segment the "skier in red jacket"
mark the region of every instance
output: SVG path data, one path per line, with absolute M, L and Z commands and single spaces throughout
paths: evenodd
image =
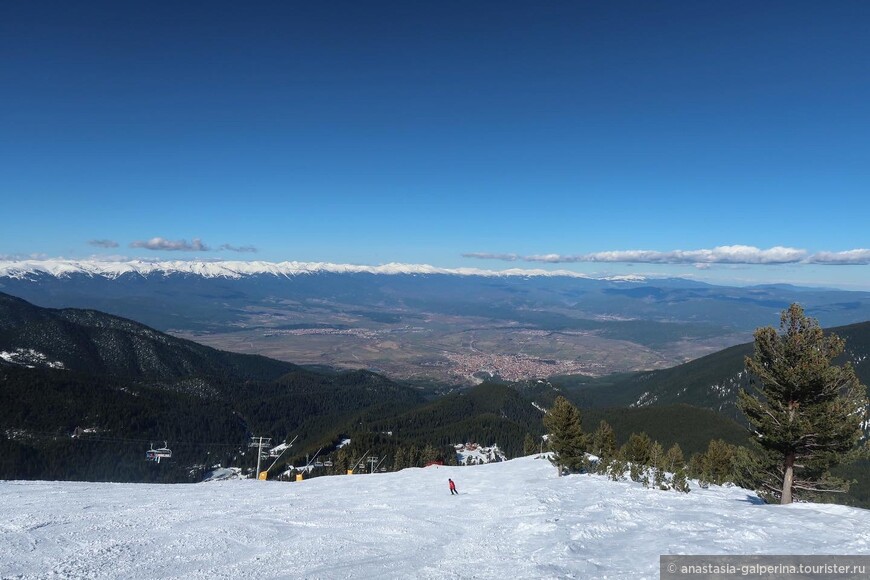
M 458 495 L 455 484 L 452 479 L 448 479 L 451 495 L 455 495 L 454 494 Z

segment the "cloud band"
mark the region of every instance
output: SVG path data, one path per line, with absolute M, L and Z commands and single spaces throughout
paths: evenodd
M 514 261 L 553 263 L 637 263 L 660 264 L 720 264 L 773 265 L 807 263 L 830 265 L 870 265 L 870 250 L 858 249 L 841 252 L 821 252 L 810 255 L 806 250 L 796 248 L 777 246 L 767 249 L 744 245 L 717 246 L 711 249 L 662 251 L 642 250 L 631 250 L 609 251 L 572 255 L 548 254 L 523 256 L 518 254 L 474 252 L 461 254 L 466 258 Z
M 229 244 L 222 244 L 214 250 L 203 242 L 200 238 L 194 238 L 190 243 L 186 240 L 170 240 L 160 237 L 155 237 L 148 240 L 141 240 L 130 243 L 130 248 L 140 248 L 161 251 L 187 251 L 198 252 L 221 251 L 228 251 L 240 253 L 255 253 L 258 251 L 256 247 L 248 245 L 244 246 L 236 246 Z M 115 246 L 100 246 L 103 247 L 116 247 L 117 243 Z

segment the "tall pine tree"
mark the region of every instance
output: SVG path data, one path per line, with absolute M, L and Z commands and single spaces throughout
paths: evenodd
M 842 461 L 857 445 L 861 436 L 861 423 L 866 414 L 867 400 L 864 386 L 859 381 L 850 365 L 835 366 L 831 362 L 844 351 L 844 341 L 833 334 L 825 335 L 814 319 L 808 318 L 799 304 L 793 304 L 781 315 L 780 334 L 772 327 L 759 328 L 755 333 L 755 355 L 746 359 L 746 367 L 752 378 L 755 394 L 740 390 L 737 407 L 746 415 L 764 451 L 760 483 L 766 495 L 784 504 L 791 503 L 795 494 L 813 494 L 819 492 L 844 491 L 847 485 L 830 477 L 828 470 Z
M 582 430 L 580 411 L 564 397 L 560 396 L 555 399 L 553 406 L 543 418 L 544 425 L 549 434 L 548 443 L 553 454 L 550 460 L 556 467 L 560 476 L 565 468 L 570 472 L 579 472 L 585 464 L 585 453 L 587 445 L 587 439 Z

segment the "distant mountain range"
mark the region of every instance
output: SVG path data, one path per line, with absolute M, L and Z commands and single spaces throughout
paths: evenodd
M 412 265 L 361 266 L 288 262 L 104 262 L 56 261 L 0 262 L 0 290 L 45 307 L 72 307 L 94 309 L 139 321 L 153 328 L 224 350 L 261 355 L 300 364 L 352 369 L 363 368 L 399 379 L 430 379 L 444 383 L 471 384 L 487 377 L 513 381 L 561 374 L 607 375 L 611 373 L 666 368 L 749 340 L 755 327 L 775 323 L 781 310 L 796 301 L 828 327 L 870 320 L 870 293 L 773 285 L 740 288 L 717 286 L 681 279 L 645 279 L 639 276 L 596 280 L 566 271 L 449 269 Z
M 148 261 L 40 260 L 0 261 L 0 277 L 27 279 L 43 274 L 59 277 L 67 277 L 79 274 L 113 279 L 127 274 L 154 275 L 190 274 L 210 278 L 228 278 L 235 279 L 256 275 L 267 275 L 285 277 L 323 273 L 356 274 L 411 275 L 429 275 L 433 274 L 465 276 L 504 277 L 563 277 L 623 281 L 643 281 L 645 277 L 633 275 L 596 278 L 568 270 L 522 269 L 491 270 L 475 268 L 441 268 L 424 264 L 391 263 L 375 266 L 319 262 L 211 261 Z

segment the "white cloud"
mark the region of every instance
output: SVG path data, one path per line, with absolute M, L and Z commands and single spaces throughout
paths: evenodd
M 201 238 L 194 238 L 190 243 L 186 240 L 170 240 L 160 237 L 155 237 L 148 240 L 141 240 L 132 242 L 129 247 L 136 248 L 142 248 L 151 250 L 207 252 L 214 251 L 228 251 L 240 253 L 254 253 L 259 252 L 257 248 L 249 245 L 241 246 L 236 246 L 229 244 L 222 244 L 214 249 L 202 242 Z M 99 245 L 103 247 L 114 247 L 118 246 L 103 245 L 103 242 L 108 242 L 115 243 L 108 240 L 96 240 L 91 242 L 94 245 Z
M 870 265 L 870 249 L 854 249 L 852 250 L 837 252 L 819 252 L 810 256 L 807 261 L 810 263 L 828 265 Z
M 220 251 L 229 251 L 241 253 L 254 253 L 258 252 L 257 248 L 252 246 L 233 246 L 229 244 L 223 244 L 217 249 Z
M 489 259 L 507 261 L 516 261 L 524 258 L 515 254 L 484 253 L 484 252 L 463 253 L 461 257 L 465 257 L 479 259 Z
M 93 246 L 104 248 L 115 248 L 119 246 L 118 242 L 113 240 L 103 239 L 95 239 L 88 242 L 88 243 Z
M 195 238 L 190 242 L 183 240 L 169 240 L 159 237 L 155 237 L 145 241 L 134 241 L 129 246 L 133 248 L 143 248 L 153 250 L 178 251 L 210 251 L 209 247 L 202 243 L 201 239 Z
M 480 253 L 465 253 L 464 257 L 550 263 L 568 263 L 591 262 L 618 263 L 687 264 L 786 264 L 802 262 L 807 256 L 807 252 L 801 249 L 778 246 L 767 249 L 760 249 L 753 246 L 733 245 L 731 246 L 719 246 L 711 249 L 662 251 L 644 250 L 630 250 L 608 251 L 575 255 L 546 254 L 540 255 L 518 256 L 514 254 Z

